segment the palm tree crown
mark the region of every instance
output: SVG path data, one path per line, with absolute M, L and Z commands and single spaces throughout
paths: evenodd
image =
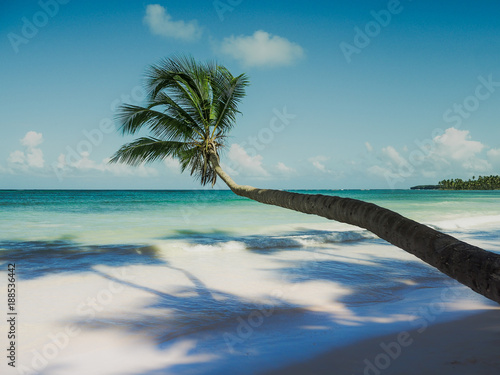
M 165 158 L 169 156 L 179 159 L 182 171 L 190 168 L 190 174 L 199 179 L 202 185 L 209 183 L 215 184 L 217 175 L 210 161 L 210 154 L 219 155 L 219 151 L 224 145 L 224 140 L 229 130 L 234 126 L 236 117 L 239 112 L 237 108 L 238 104 L 245 95 L 245 88 L 249 83 L 247 76 L 243 74 L 235 77 L 224 67 L 215 63 L 198 63 L 191 57 L 175 57 L 163 60 L 160 64 L 152 66 L 147 72 L 146 87 L 148 92 L 146 106 L 124 105 L 119 109 L 118 118 L 121 124 L 120 129 L 123 134 L 135 134 L 145 127 L 153 136 L 142 137 L 121 147 L 113 156 L 109 162 L 119 162 L 135 165 Z

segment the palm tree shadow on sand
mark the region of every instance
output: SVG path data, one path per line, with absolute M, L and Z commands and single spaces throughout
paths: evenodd
M 77 255 L 77 245 L 68 246 L 38 258 L 33 254 L 31 267 L 38 278 L 55 270 L 65 272 L 60 265 L 74 260 L 79 266 L 77 272 L 90 272 L 124 287 L 142 291 L 149 295 L 148 303 L 143 306 L 143 313 L 106 315 L 88 320 L 77 320 L 63 323 L 75 324 L 85 332 L 113 330 L 146 338 L 157 350 L 165 353 L 182 339 L 190 338 L 196 341 L 211 339 L 225 341 L 221 336 L 225 333 L 236 336 L 239 323 L 253 313 L 266 310 L 271 312 L 255 330 L 263 332 L 275 322 L 286 321 L 287 330 L 307 335 L 316 330 L 334 332 L 336 326 L 345 324 L 345 319 L 341 322 L 335 321 L 335 312 L 312 311 L 306 306 L 290 302 L 283 298 L 269 298 L 265 303 L 257 302 L 232 294 L 209 288 L 201 279 L 187 269 L 173 266 L 168 262 L 168 256 L 158 257 L 153 249 L 147 248 L 142 252 L 138 252 L 136 247 L 108 246 L 99 250 L 91 247 L 86 254 Z M 410 290 L 428 286 L 430 282 L 436 287 L 446 280 L 445 276 L 420 261 L 406 261 L 372 257 L 367 264 L 357 264 L 353 266 L 348 246 L 342 245 L 342 252 L 334 250 L 336 258 L 316 260 L 312 257 L 295 260 L 283 260 L 283 266 L 268 271 L 277 279 L 296 285 L 311 281 L 326 281 L 350 289 L 349 293 L 338 297 L 336 301 L 352 312 L 353 322 L 362 326 L 364 319 L 374 315 L 372 310 L 361 308 L 381 302 L 390 302 L 402 299 L 404 294 Z M 152 288 L 137 281 L 131 282 L 97 269 L 96 265 L 121 266 L 139 264 L 164 267 L 166 272 L 175 272 L 189 280 L 189 284 L 177 290 L 166 292 L 160 288 Z M 142 371 L 136 375 L 157 375 L 167 373 L 207 373 L 228 361 L 243 360 L 247 357 L 246 348 L 251 347 L 254 355 L 258 355 L 262 349 L 258 340 L 252 334 L 229 350 L 218 351 L 212 358 L 195 363 L 171 365 L 146 372 Z M 320 322 L 333 321 L 328 327 L 306 328 L 305 317 Z M 274 251 L 267 248 L 263 251 L 251 249 L 246 250 L 258 256 L 269 257 Z M 303 248 L 300 250 L 331 255 L 332 249 Z M 194 347 L 186 354 L 196 356 L 207 352 L 207 348 Z M 208 239 L 202 239 L 194 236 L 191 244 L 207 243 Z M 296 251 L 294 247 L 286 249 L 276 247 L 275 252 Z M 402 280 L 410 277 L 414 280 L 411 288 Z M 55 368 L 49 367 L 41 374 L 50 374 Z M 252 235 L 252 241 L 260 241 Z M 20 261 L 26 258 L 19 254 Z M 119 260 L 120 256 L 129 259 Z
M 157 265 L 165 263 L 162 259 L 157 257 L 156 250 L 150 246 L 125 244 L 95 245 L 83 245 L 67 240 L 59 240 L 55 241 L 0 241 L 0 264 L 13 263 L 18 264 L 20 271 L 17 276 L 21 280 L 30 280 L 50 275 L 72 273 L 94 272 L 94 267 L 98 265 L 113 267 L 120 267 L 139 264 L 148 265 Z

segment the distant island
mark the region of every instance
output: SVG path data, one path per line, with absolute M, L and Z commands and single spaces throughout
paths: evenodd
M 410 188 L 413 190 L 500 190 L 500 176 L 496 175 L 492 175 L 490 176 L 480 176 L 476 179 L 475 175 L 472 179 L 465 181 L 461 179 L 453 179 L 443 180 L 438 183 L 438 185 L 419 185 Z

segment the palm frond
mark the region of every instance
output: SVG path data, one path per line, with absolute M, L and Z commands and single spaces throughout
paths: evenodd
M 121 122 L 120 130 L 124 134 L 134 134 L 145 127 L 157 137 L 166 140 L 179 140 L 183 141 L 192 139 L 197 130 L 196 123 L 191 123 L 179 118 L 173 117 L 166 113 L 157 111 L 152 109 L 133 105 L 123 105 L 120 109 L 117 117 Z
M 139 165 L 143 163 L 147 163 L 166 158 L 167 156 L 178 157 L 185 150 L 189 147 L 189 144 L 184 142 L 170 141 L 164 141 L 150 137 L 142 137 L 134 141 L 124 145 L 114 154 L 110 160 L 110 163 L 115 163 L 119 162 L 135 166 Z
M 183 121 L 187 123 L 199 132 L 204 133 L 204 128 L 198 124 L 198 122 L 193 118 L 191 109 L 190 107 L 184 108 L 164 92 L 160 92 L 156 97 L 155 100 L 151 101 L 148 107 L 151 109 L 157 107 L 163 107 L 166 113 L 180 121 Z
M 214 104 L 215 120 L 213 131 L 214 135 L 216 130 L 222 132 L 219 134 L 226 134 L 234 125 L 236 120 L 236 116 L 239 112 L 237 107 L 239 103 L 245 95 L 245 88 L 249 83 L 248 78 L 244 73 L 234 78 L 225 68 L 221 68 L 217 75 L 213 78 L 214 82 L 213 86 L 217 89 L 215 95 L 217 99 Z
M 173 99 L 185 108 L 191 108 L 191 116 L 197 119 L 200 123 L 204 123 L 205 118 L 203 114 L 203 80 L 205 80 L 205 69 L 193 59 L 188 57 L 176 57 L 163 60 L 159 65 L 152 66 L 147 73 L 147 84 L 150 100 L 155 100 L 158 94 L 163 91 L 168 91 Z

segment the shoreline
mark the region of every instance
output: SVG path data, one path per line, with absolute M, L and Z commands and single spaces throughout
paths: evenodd
M 420 332 L 416 329 L 409 331 L 402 331 L 363 340 L 343 347 L 331 349 L 308 360 L 261 373 L 261 375 L 299 375 L 303 374 L 326 375 L 334 374 L 339 375 L 415 375 L 428 374 L 451 375 L 492 375 L 500 373 L 500 307 L 494 307 L 490 309 L 480 310 L 472 315 L 432 325 Z

